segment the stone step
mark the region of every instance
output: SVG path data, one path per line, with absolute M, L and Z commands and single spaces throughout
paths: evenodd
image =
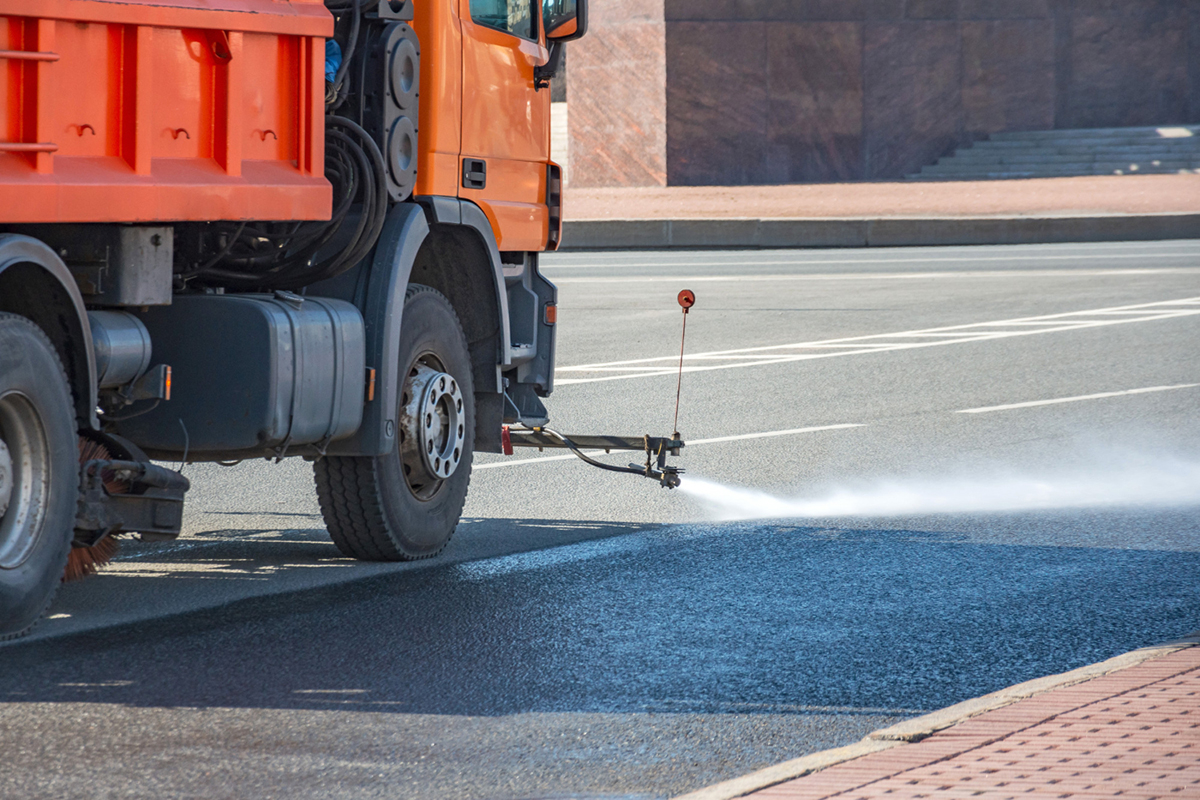
M 1084 136 L 1068 136 L 1056 131 L 1054 136 L 1035 138 L 1009 139 L 998 139 L 999 134 L 994 134 L 992 138 L 974 140 L 974 146 L 982 146 L 1004 148 L 1043 147 L 1076 144 L 1083 146 L 1122 146 L 1130 144 L 1194 145 L 1200 141 L 1200 134 L 1185 136 L 1174 136 L 1170 137 L 1155 135 L 1149 136 L 1139 135 L 1114 136 L 1093 138 Z
M 1085 177 L 1097 177 L 1092 173 L 1073 173 L 1048 175 L 1029 173 L 981 173 L 967 175 L 945 176 L 931 176 L 921 175 L 909 176 L 906 180 L 910 181 L 939 182 L 959 181 L 980 182 L 1011 180 L 1028 180 L 1058 178 Z
M 1195 136 L 1200 134 L 1200 126 L 1192 125 L 1163 125 L 1165 126 L 1094 129 L 1062 129 L 1038 131 L 1018 131 L 1000 132 L 990 135 L 992 141 L 1006 141 L 1039 140 L 1060 138 L 1071 139 L 1093 139 L 1149 137 L 1166 138 L 1163 133 L 1186 130 Z
M 1173 143 L 1143 142 L 1133 142 L 1125 145 L 1068 143 L 1037 146 L 1026 145 L 1013 147 L 996 146 L 997 143 L 982 142 L 960 148 L 955 155 L 962 156 L 977 154 L 1014 155 L 1031 154 L 1117 153 L 1132 152 L 1141 154 L 1162 153 L 1187 153 L 1200 152 L 1200 139 Z
M 1078 160 L 1055 162 L 1045 162 L 1031 161 L 1010 163 L 998 162 L 983 162 L 965 163 L 957 159 L 945 160 L 924 168 L 947 172 L 963 171 L 970 172 L 985 170 L 1010 168 L 1034 171 L 1055 171 L 1065 169 L 1095 169 L 1112 171 L 1119 170 L 1137 172 L 1151 169 L 1164 170 L 1192 169 L 1200 167 L 1200 156 L 1188 159 L 1176 159 L 1141 162 L 1125 160 Z
M 1191 173 L 1200 170 L 1200 126 L 1164 126 L 1154 127 L 1005 132 L 993 134 L 989 139 L 966 145 L 910 177 L 922 179 L 975 180 L 1086 175 Z
M 1106 163 L 1147 164 L 1156 166 L 1179 162 L 1185 163 L 1200 159 L 1200 151 L 1189 153 L 1155 154 L 1123 153 L 1074 154 L 1068 155 L 1035 153 L 1019 155 L 989 156 L 981 154 L 976 156 L 961 154 L 941 159 L 938 164 L 957 163 L 974 166 L 989 164 L 1027 164 Z
M 1026 178 L 1046 178 L 1114 175 L 1117 171 L 1109 171 L 1092 168 L 1078 168 L 1055 170 L 1011 170 L 943 172 L 927 168 L 918 173 L 907 177 L 911 180 L 970 180 L 975 181 Z M 1151 169 L 1134 173 L 1123 172 L 1124 175 L 1159 174 L 1200 174 L 1200 167 L 1192 169 Z
M 1155 175 L 1178 174 L 1199 174 L 1200 167 L 1159 168 L 1131 171 L 1122 168 L 1112 169 L 1088 166 L 1072 166 L 1059 169 L 1032 169 L 1016 167 L 1004 167 L 946 171 L 926 168 L 918 175 L 933 176 L 946 179 L 964 179 L 974 175 L 987 174 L 1018 173 L 1022 175 L 1034 177 L 1057 177 L 1077 175 Z

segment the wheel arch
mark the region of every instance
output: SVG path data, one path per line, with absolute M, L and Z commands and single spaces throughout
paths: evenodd
M 498 248 L 487 217 L 475 204 L 450 197 L 418 197 L 416 202 L 393 205 L 373 256 L 345 280 L 311 286 L 313 294 L 329 294 L 350 299 L 362 310 L 366 324 L 368 365 L 377 369 L 376 398 L 366 407 L 362 426 L 354 436 L 329 444 L 328 455 L 379 456 L 395 448 L 396 412 L 401 379 L 394 364 L 406 288 L 412 282 L 430 286 L 448 299 L 462 322 L 470 350 L 476 402 L 476 449 L 499 449 L 499 433 L 503 411 L 501 369 L 511 364 L 507 296 Z
M 462 322 L 472 357 L 473 376 L 476 393 L 501 393 L 500 370 L 511 363 L 508 317 L 507 294 L 499 252 L 489 223 L 483 212 L 473 203 L 460 201 L 461 221 L 434 219 L 430 227 L 430 233 L 417 254 L 409 280 L 435 289 L 447 297 Z
M 511 330 L 506 282 L 496 239 L 490 222 L 481 208 L 470 201 L 437 197 L 418 199 L 425 208 L 431 223 L 431 233 L 418 255 L 410 280 L 436 288 L 450 301 L 463 325 L 471 357 L 474 388 L 476 428 L 474 446 L 476 451 L 501 452 L 500 436 L 505 407 L 502 371 L 512 364 Z
M 99 429 L 96 414 L 97 394 L 93 344 L 85 306 L 73 276 L 57 254 L 46 244 L 29 236 L 14 234 L 0 234 L 0 310 L 20 315 L 34 323 L 45 333 L 59 354 L 71 386 L 75 413 L 80 428 Z

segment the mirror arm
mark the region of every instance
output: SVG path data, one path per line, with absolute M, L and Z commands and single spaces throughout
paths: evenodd
M 561 66 L 564 49 L 563 42 L 553 41 L 549 45 L 549 53 L 546 64 L 534 67 L 534 83 L 535 91 L 549 87 L 551 79 L 555 77 Z

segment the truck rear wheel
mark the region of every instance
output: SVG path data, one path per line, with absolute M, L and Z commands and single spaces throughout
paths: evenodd
M 410 560 L 434 556 L 445 547 L 458 523 L 469 485 L 475 424 L 470 358 L 462 326 L 450 302 L 433 288 L 414 284 L 407 289 L 400 333 L 400 366 L 404 375 L 399 400 L 397 449 L 381 457 L 326 457 L 313 464 L 320 507 L 330 535 L 341 552 L 357 559 L 379 561 Z
M 71 393 L 58 355 L 44 333 L 30 321 L 12 314 L 0 313 L 0 640 L 22 635 L 36 622 L 49 605 L 61 580 L 72 540 L 76 505 L 79 492 L 77 441 Z

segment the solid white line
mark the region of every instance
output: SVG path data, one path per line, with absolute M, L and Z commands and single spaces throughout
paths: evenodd
M 956 413 L 968 413 L 972 414 L 1014 409 L 1042 406 L 1088 400 L 1149 393 L 1197 387 L 1200 383 L 1149 387 L 1129 390 L 1092 394 L 1087 395 L 1026 402 L 961 410 Z
M 471 471 L 477 471 L 487 469 L 516 466 L 528 464 L 552 461 L 569 460 L 577 458 L 574 454 L 534 458 L 522 459 L 474 465 Z M 595 455 L 604 451 L 586 450 L 584 452 L 589 455 Z
M 1130 252 L 1126 254 L 1027 255 L 1011 256 L 990 256 L 938 258 L 913 258 L 839 259 L 735 260 L 685 262 L 677 264 L 666 262 L 602 262 L 559 264 L 547 264 L 546 268 L 571 269 L 621 267 L 636 268 L 678 266 L 784 266 L 866 264 L 884 265 L 902 263 L 972 263 L 995 262 L 1101 260 L 1145 259 L 1145 253 Z M 1153 258 L 1199 258 L 1200 254 L 1194 253 L 1164 253 L 1154 254 Z
M 963 335 L 960 331 L 956 333 L 906 333 L 882 334 L 876 335 L 881 339 L 904 338 L 923 338 L 927 337 L 932 338 L 943 338 L 941 337 L 954 338 L 960 337 Z M 1004 331 L 988 331 L 988 333 L 1001 333 Z M 1045 324 L 1043 323 L 1029 323 L 1032 324 Z
M 691 283 L 726 282 L 833 281 L 918 280 L 954 278 L 971 278 L 986 279 L 1024 277 L 1056 278 L 1075 277 L 1135 276 L 1189 274 L 1200 271 L 1200 267 L 1187 267 L 1169 268 L 1139 268 L 1096 270 L 1022 270 L 961 272 L 957 271 L 900 273 L 879 272 L 823 273 L 720 274 L 715 275 L 673 274 L 654 276 L 618 276 L 561 277 L 547 272 L 555 284 L 596 283 L 656 283 L 685 281 Z
M 685 449 L 699 445 L 752 439 L 765 438 L 862 427 L 864 424 L 835 424 L 829 425 L 717 437 L 689 441 L 685 441 Z M 553 461 L 570 460 L 577 458 L 574 454 L 563 455 L 495 462 L 474 466 L 472 470 L 490 469 Z M 604 454 L 604 450 L 585 450 L 588 455 Z M 638 454 L 629 450 L 634 455 Z

